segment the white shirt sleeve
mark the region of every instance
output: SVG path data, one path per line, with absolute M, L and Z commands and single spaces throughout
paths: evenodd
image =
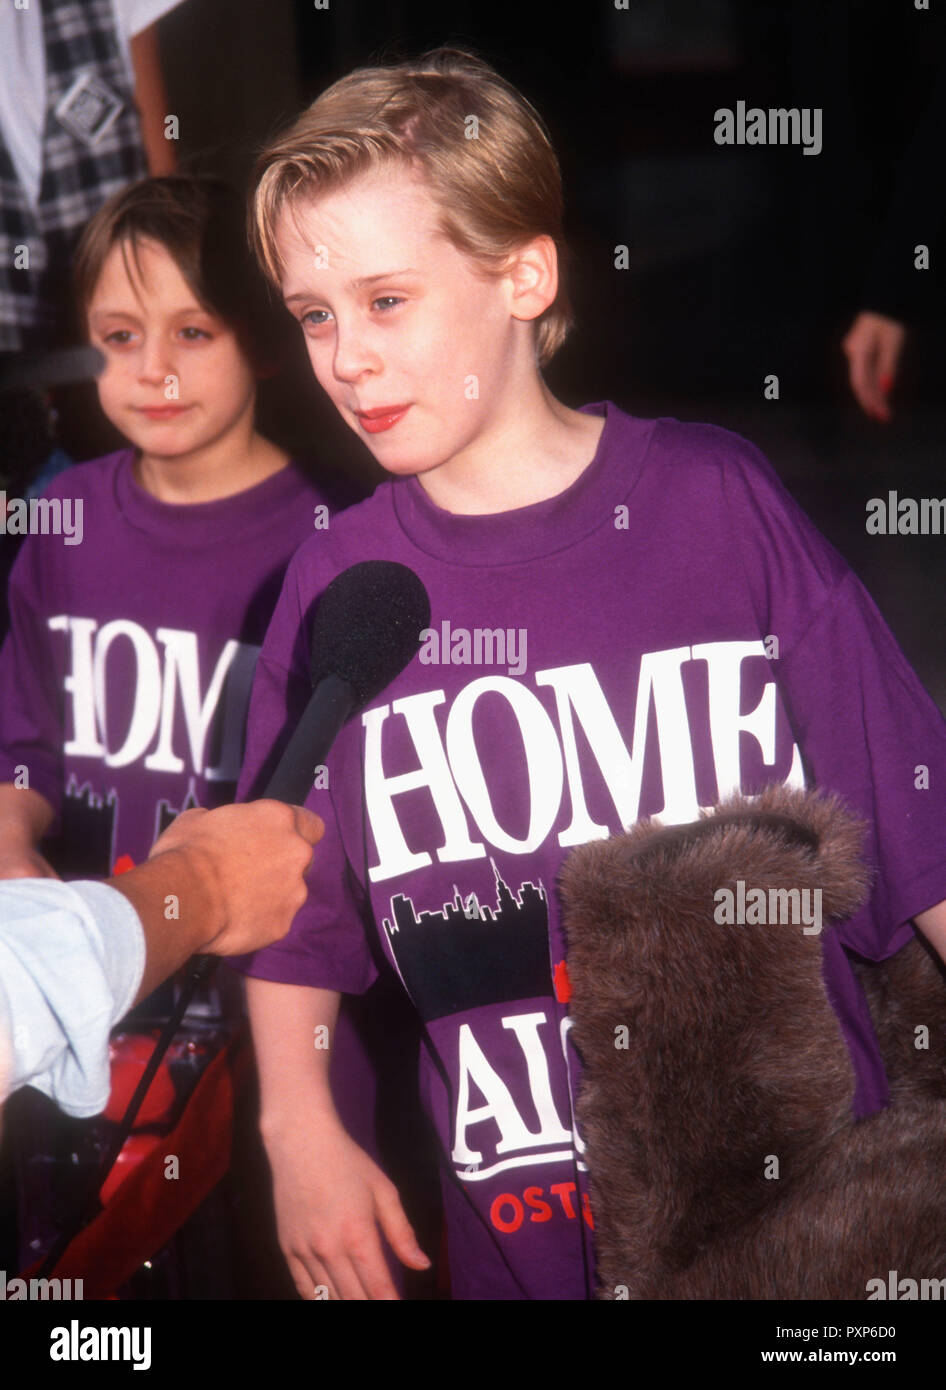
M 183 0 L 112 0 L 118 42 L 129 78 L 133 80 L 133 71 L 129 47 L 131 39 L 176 7 Z
M 133 1004 L 145 969 L 146 947 L 141 923 L 128 898 L 109 885 L 95 881 L 64 882 L 52 879 L 21 879 L 0 882 L 0 1099 L 24 1084 L 36 1087 L 72 1116 L 85 1117 L 102 1112 L 110 1092 L 109 1032 Z
M 6 2 L 0 4 L 0 129 L 18 179 L 29 201 L 35 206 L 39 195 L 42 162 L 41 141 L 46 109 L 45 96 L 46 71 L 41 12 L 38 4 L 21 10 Z
M 112 0 L 118 30 L 126 39 L 130 39 L 176 7 L 182 0 Z

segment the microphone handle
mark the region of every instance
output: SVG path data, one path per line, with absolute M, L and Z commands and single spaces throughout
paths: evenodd
M 355 694 L 350 684 L 337 674 L 329 674 L 321 679 L 315 688 L 306 708 L 262 796 L 298 806 L 303 804 L 312 785 L 316 768 L 327 755 L 340 729 L 356 704 Z M 199 955 L 192 958 L 186 982 L 182 986 L 175 1014 L 178 1024 L 197 990 L 210 980 L 218 964 L 218 956 Z
M 319 681 L 262 795 L 266 799 L 273 799 L 296 805 L 303 805 L 312 787 L 316 768 L 323 763 L 340 729 L 350 715 L 356 703 L 355 694 L 349 682 L 335 674 L 328 674 Z
M 315 769 L 327 755 L 341 726 L 349 716 L 356 702 L 354 691 L 349 683 L 338 675 L 330 674 L 321 679 L 315 688 L 307 706 L 263 793 L 263 798 L 278 800 L 288 804 L 303 805 L 313 782 Z M 211 977 L 216 967 L 218 958 L 211 955 L 193 957 L 191 976 L 183 991 L 185 1009 L 196 990 Z
M 263 793 L 263 798 L 278 800 L 288 804 L 303 805 L 313 782 L 316 768 L 327 755 L 339 730 L 349 716 L 356 703 L 355 693 L 349 683 L 336 674 L 329 674 L 321 679 L 315 688 L 306 708 Z M 193 957 L 189 979 L 181 992 L 185 1010 L 196 990 L 210 979 L 217 966 L 218 958 L 211 955 Z

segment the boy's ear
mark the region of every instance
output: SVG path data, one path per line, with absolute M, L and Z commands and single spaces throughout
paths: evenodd
M 526 320 L 535 320 L 554 301 L 558 288 L 558 274 L 557 253 L 553 239 L 545 234 L 518 248 L 511 258 L 507 274 L 511 289 L 511 306 L 514 317 Z

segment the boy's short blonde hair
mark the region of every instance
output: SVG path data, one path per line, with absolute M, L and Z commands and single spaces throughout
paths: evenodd
M 438 229 L 457 250 L 472 258 L 486 277 L 500 274 L 514 251 L 540 234 L 552 237 L 558 254 L 559 284 L 555 299 L 535 322 L 536 358 L 543 367 L 563 343 L 574 321 L 564 273 L 570 253 L 562 232 L 563 206 L 560 166 L 543 121 L 526 99 L 479 57 L 464 48 L 440 47 L 415 60 L 382 67 L 361 67 L 333 84 L 258 156 L 249 215 L 249 237 L 266 276 L 278 289 L 283 271 L 274 233 L 280 212 L 302 200 L 336 191 L 354 178 L 377 168 L 399 166 L 415 170 L 425 179 L 439 208 Z

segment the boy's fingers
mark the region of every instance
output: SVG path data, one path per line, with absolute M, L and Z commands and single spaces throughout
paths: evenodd
M 302 1298 L 309 1301 L 316 1301 L 321 1295 L 321 1290 L 326 1288 L 329 1299 L 337 1299 L 338 1295 L 327 1273 L 321 1265 L 313 1260 L 309 1266 L 296 1256 L 287 1256 L 287 1263 L 297 1290 Z
M 366 1290 L 359 1269 L 347 1254 L 338 1257 L 328 1268 L 340 1298 L 347 1301 L 367 1301 L 371 1296 Z
M 310 1270 L 311 1278 L 307 1297 L 312 1301 L 324 1299 L 338 1300 L 338 1293 L 328 1272 L 320 1262 L 313 1261 Z
M 382 1190 L 375 1193 L 379 1221 L 384 1234 L 398 1258 L 405 1264 L 418 1269 L 429 1269 L 432 1263 L 420 1248 L 414 1231 L 405 1215 L 398 1196 Z
M 359 1251 L 352 1251 L 351 1258 L 354 1271 L 360 1282 L 366 1298 L 375 1301 L 399 1301 L 399 1296 L 391 1278 L 377 1231 L 373 1229 L 371 1237 Z

